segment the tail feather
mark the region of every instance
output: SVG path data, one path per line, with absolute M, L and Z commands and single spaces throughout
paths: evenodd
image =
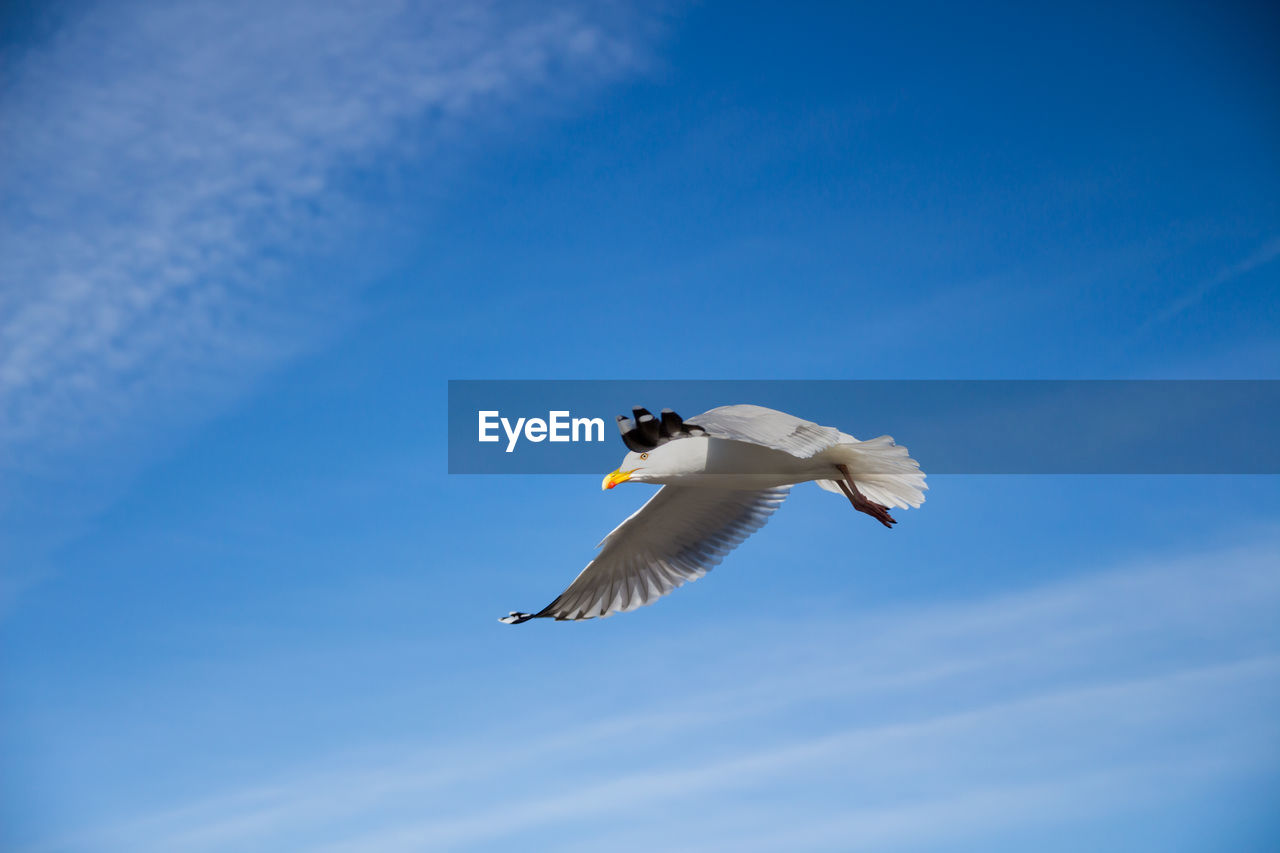
M 895 444 L 891 436 L 886 435 L 865 441 L 851 439 L 825 451 L 834 463 L 847 465 L 854 476 L 854 482 L 865 497 L 886 507 L 909 508 L 919 507 L 925 500 L 924 492 L 928 487 L 918 462 L 911 458 L 906 447 Z M 843 494 L 836 480 L 816 480 L 820 488 L 839 494 Z

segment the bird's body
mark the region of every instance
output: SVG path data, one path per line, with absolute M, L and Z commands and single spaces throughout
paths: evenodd
M 814 457 L 803 459 L 773 448 L 747 442 L 714 437 L 691 437 L 670 445 L 664 452 L 678 460 L 680 466 L 676 471 L 655 473 L 642 481 L 672 486 L 741 489 L 764 489 L 795 484 L 825 477 L 829 471 L 830 462 L 824 458 L 827 451 Z
M 687 422 L 665 409 L 661 421 L 639 408 L 634 422 L 619 418 L 624 441 L 631 450 L 618 470 L 604 478 L 605 490 L 630 481 L 662 484 L 660 491 L 600 543 L 600 553 L 556 600 L 536 614 L 514 612 L 500 620 L 513 624 L 540 617 L 573 620 L 601 617 L 645 605 L 686 582 L 702 576 L 750 534 L 763 525 L 795 484 L 813 481 L 826 490 L 845 494 L 855 508 L 876 518 L 887 527 L 897 522 L 888 515 L 889 507 L 917 507 L 924 501 L 925 478 L 917 463 L 887 435 L 863 442 L 834 428 L 822 426 L 778 411 L 748 404 L 716 408 Z

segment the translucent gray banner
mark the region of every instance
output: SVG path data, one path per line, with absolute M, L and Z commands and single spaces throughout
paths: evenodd
M 455 474 L 602 474 L 616 468 L 625 451 L 614 418 L 640 405 L 656 413 L 668 407 L 694 423 L 699 413 L 725 404 L 748 403 L 770 407 L 865 438 L 890 433 L 931 474 L 1280 474 L 1280 380 L 1139 381 L 752 380 L 454 380 L 449 382 L 449 472 Z

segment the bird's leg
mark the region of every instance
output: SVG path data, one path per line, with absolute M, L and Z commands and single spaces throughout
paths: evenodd
M 859 491 L 847 466 L 842 464 L 836 466 L 844 476 L 843 480 L 835 480 L 851 503 L 854 509 L 869 515 L 881 522 L 887 529 L 897 522 L 889 515 L 888 508 L 884 506 L 869 500 Z

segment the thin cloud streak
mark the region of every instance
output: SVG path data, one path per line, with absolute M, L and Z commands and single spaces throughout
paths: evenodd
M 525 800 L 460 818 L 438 820 L 317 848 L 325 853 L 345 853 L 373 849 L 388 851 L 448 848 L 523 833 L 563 821 L 576 821 L 593 814 L 603 816 L 647 812 L 666 802 L 777 785 L 780 780 L 817 774 L 842 777 L 852 790 L 868 792 L 894 776 L 904 762 L 918 762 L 925 773 L 949 770 L 947 761 L 936 760 L 959 740 L 968 747 L 949 757 L 968 762 L 989 749 L 1016 748 L 1035 758 L 1033 732 L 1068 727 L 1087 740 L 1087 729 L 1104 722 L 1109 725 L 1108 740 L 1139 736 L 1152 721 L 1147 708 L 1168 701 L 1172 710 L 1155 721 L 1165 725 L 1183 723 L 1189 697 L 1237 687 L 1262 677 L 1273 683 L 1280 672 L 1280 656 L 1275 658 L 1104 688 L 1089 688 L 914 723 L 853 730 L 779 749 L 765 750 L 721 762 L 660 773 L 643 773 L 567 791 L 554 797 Z M 891 818 L 901 809 L 892 806 L 883 813 L 864 810 L 863 823 Z M 1140 707 L 1135 719 L 1116 722 L 1115 711 Z M 1280 733 L 1280 727 L 1258 725 L 1249 735 Z M 1159 776 L 1168 769 L 1158 760 L 1145 776 Z M 1002 786 L 1008 792 L 1021 791 L 1023 786 Z M 915 809 L 915 817 L 928 821 L 930 817 Z M 1007 803 L 994 814 L 1008 814 Z M 847 774 L 850 765 L 859 768 L 856 774 Z
M 1224 268 L 1213 276 L 1169 303 L 1166 307 L 1143 324 L 1139 331 L 1145 331 L 1151 327 L 1168 321 L 1198 304 L 1217 289 L 1270 263 L 1280 256 L 1280 236 L 1269 240 L 1253 252 L 1239 261 Z
M 803 648 L 762 648 L 744 655 L 763 671 L 784 671 L 779 662 L 811 659 L 815 647 L 827 653 L 796 673 L 747 688 L 668 687 L 668 704 L 527 737 L 505 732 L 475 733 L 472 741 L 445 749 L 406 745 L 394 760 L 331 764 L 329 769 L 87 836 L 95 849 L 222 851 L 278 846 L 324 851 L 476 848 L 533 832 L 547 838 L 590 834 L 595 821 L 633 839 L 637 849 L 679 839 L 698 846 L 765 850 L 785 836 L 801 848 L 829 849 L 833 842 L 875 848 L 940 840 L 931 834 L 964 813 L 963 834 L 999 833 L 1017 824 L 1093 818 L 1139 805 L 1131 790 L 1158 801 L 1170 780 L 1194 793 L 1273 765 L 1280 736 L 1280 639 L 1272 623 L 1280 598 L 1280 546 L 1273 534 L 1257 545 L 1111 571 L 999 598 L 916 608 L 803 637 Z M 838 802 L 796 804 L 792 798 L 817 778 Z M 539 774 L 540 760 L 550 755 L 570 769 L 552 780 Z M 728 797 L 745 792 L 759 805 L 745 821 Z M 777 732 L 796 732 L 798 719 L 813 719 L 809 736 L 780 740 Z M 669 816 L 661 837 L 642 818 L 657 810 Z M 1188 636 L 1197 637 L 1196 653 L 1184 651 Z
M 994 829 L 1015 831 L 1026 826 L 1053 824 L 1069 827 L 1073 821 L 1092 818 L 1156 802 L 1174 786 L 1228 775 L 1241 769 L 1232 762 L 1212 757 L 1197 760 L 1153 761 L 1127 765 L 1120 763 L 1100 773 L 1087 773 L 1046 783 L 1003 785 L 925 799 L 898 807 L 871 810 L 854 808 L 832 820 L 824 820 L 789 826 L 785 832 L 769 832 L 766 826 L 757 832 L 730 837 L 700 839 L 693 849 L 715 851 L 798 849 L 884 850 L 934 845 L 942 849 L 953 849 L 956 843 L 987 835 Z

